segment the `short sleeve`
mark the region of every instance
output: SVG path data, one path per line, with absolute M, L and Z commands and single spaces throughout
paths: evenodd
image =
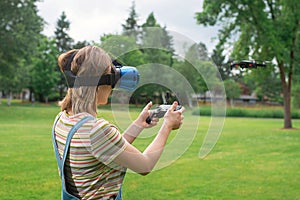
M 119 154 L 123 152 L 126 146 L 126 142 L 124 138 L 122 136 L 117 128 L 106 121 L 101 121 L 103 122 L 98 122 L 96 125 L 92 130 L 91 135 L 90 133 L 91 148 L 91 152 L 96 159 L 107 165 L 113 161 Z

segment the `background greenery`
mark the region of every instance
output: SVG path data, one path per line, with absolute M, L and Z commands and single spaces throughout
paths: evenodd
M 230 107 L 226 109 L 226 116 L 229 117 L 241 117 L 260 118 L 277 118 L 281 119 L 284 117 L 284 113 L 281 107 L 277 106 L 269 106 L 253 105 L 251 106 L 240 106 Z M 211 116 L 211 107 L 206 105 L 201 105 L 198 107 L 193 109 L 192 114 L 194 115 L 207 116 Z M 293 109 L 291 115 L 293 119 L 300 119 L 300 113 L 299 109 Z M 223 113 L 218 113 L 218 111 L 215 111 L 215 115 L 223 115 Z
M 210 1 L 203 1 L 203 11 L 195 13 L 195 22 L 205 26 L 211 26 L 216 25 L 220 28 L 217 40 L 218 44 L 214 48 L 212 52 L 208 52 L 206 46 L 200 41 L 182 48 L 184 55 L 177 55 L 173 39 L 167 30 L 167 25 L 160 25 L 154 13 L 149 13 L 145 21 L 140 21 L 133 1 L 126 19 L 122 24 L 122 31 L 118 33 L 110 33 L 99 36 L 99 41 L 75 41 L 69 35 L 71 24 L 64 11 L 57 18 L 56 29 L 51 37 L 42 34 L 46 22 L 39 16 L 36 4 L 39 0 L 13 0 L 0 2 L 0 34 L 0 97 L 7 97 L 9 105 L 12 98 L 18 96 L 25 89 L 30 90 L 30 101 L 34 100 L 47 102 L 62 99 L 67 89 L 63 75 L 59 71 L 56 61 L 57 55 L 74 48 L 80 48 L 87 45 L 96 45 L 106 50 L 113 58 L 117 58 L 122 64 L 142 67 L 149 63 L 167 66 L 174 69 L 186 77 L 196 94 L 203 94 L 209 90 L 213 94 L 220 95 L 220 86 L 225 85 L 226 93 L 228 100 L 238 98 L 240 94 L 246 95 L 257 94 L 258 101 L 275 103 L 284 106 L 284 128 L 292 128 L 290 111 L 294 108 L 299 108 L 300 81 L 299 44 L 300 11 L 297 0 L 281 1 L 268 1 L 264 0 L 250 1 L 226 1 L 222 0 Z M 186 94 L 185 90 L 186 86 L 179 81 L 177 87 L 179 91 L 173 91 L 160 85 L 151 84 L 142 86 L 132 95 L 130 103 L 144 103 L 146 99 L 155 98 L 164 92 L 176 93 L 176 98 L 180 99 L 182 104 L 189 104 L 191 94 Z M 230 64 L 233 59 L 237 61 L 251 59 L 262 61 L 268 61 L 267 67 L 263 69 L 249 70 L 231 69 Z M 163 80 L 172 80 L 168 73 L 152 70 L 154 78 L 159 72 Z
M 300 163 L 299 154 L 299 145 L 300 139 L 299 130 L 281 130 L 282 119 L 232 118 L 226 118 L 221 137 L 212 152 L 204 159 L 198 158 L 200 148 L 209 125 L 210 118 L 200 116 L 200 124 L 192 144 L 182 156 L 169 166 L 154 172 L 145 177 L 128 172 L 123 185 L 124 199 L 248 199 L 300 199 L 299 189 L 300 179 L 299 167 Z M 51 128 L 54 118 L 59 110 L 56 105 L 28 104 L 13 103 L 12 108 L 0 104 L 0 133 L 1 137 L 0 148 L 0 178 L 1 182 L 0 193 L 1 199 L 59 199 L 61 187 L 51 140 Z M 190 110 L 186 110 L 184 123 L 192 125 L 199 117 L 192 115 Z M 141 151 L 150 142 L 151 138 L 141 138 L 134 143 Z M 113 114 L 106 108 L 100 109 L 99 114 L 114 122 Z M 136 116 L 142 108 L 130 107 L 131 116 Z M 294 126 L 300 128 L 300 120 L 294 120 Z

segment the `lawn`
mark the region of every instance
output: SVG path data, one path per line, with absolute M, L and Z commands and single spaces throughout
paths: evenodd
M 282 130 L 283 119 L 226 118 L 222 133 L 217 144 L 209 155 L 203 159 L 199 159 L 199 151 L 210 123 L 210 117 L 193 116 L 189 110 L 185 114 L 185 124 L 180 131 L 174 131 L 168 143 L 164 156 L 158 165 L 158 169 L 144 177 L 133 173 L 129 171 L 126 176 L 123 187 L 123 197 L 128 200 L 167 199 L 276 199 L 300 199 L 300 130 Z M 0 160 L 0 178 L 1 182 L 0 193 L 0 199 L 60 199 L 60 183 L 51 138 L 51 128 L 53 120 L 59 108 L 52 105 L 22 105 L 16 104 L 10 107 L 2 104 L 0 108 Z M 117 123 L 123 130 L 128 122 L 128 114 L 124 111 L 112 113 L 105 109 L 98 113 Z M 153 137 L 157 127 L 152 130 L 146 130 L 134 144 L 142 151 Z M 136 116 L 139 109 L 132 108 L 130 117 Z M 294 128 L 300 128 L 300 120 L 293 120 Z

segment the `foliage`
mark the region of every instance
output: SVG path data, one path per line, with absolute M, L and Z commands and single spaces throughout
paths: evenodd
M 294 108 L 300 108 L 300 77 L 300 56 L 298 53 L 296 56 L 296 62 L 297 64 L 294 69 L 294 77 L 293 81 L 292 96 L 292 104 Z M 298 49 L 300 46 L 300 44 L 299 46 Z
M 278 102 L 282 102 L 282 100 L 281 93 L 282 93 L 280 80 L 278 71 L 275 70 L 270 67 L 266 68 L 262 68 L 255 70 L 250 71 L 243 77 L 243 81 L 247 84 L 248 88 L 257 94 L 258 98 L 262 100 L 263 101 Z
M 222 80 L 225 80 L 232 77 L 233 75 L 230 68 L 226 66 L 229 64 L 225 62 L 226 57 L 223 54 L 224 48 L 220 45 L 216 45 L 216 46 L 213 50 L 211 57 L 212 62 L 213 61 L 217 68 L 220 74 L 220 77 L 218 77 Z
M 226 89 L 226 95 L 227 99 L 230 99 L 231 100 L 239 97 L 241 93 L 241 91 L 240 87 L 238 83 L 231 79 L 228 79 L 224 81 L 225 91 Z
M 144 63 L 142 52 L 140 50 L 133 37 L 124 35 L 114 35 L 110 34 L 112 35 L 106 35 L 105 37 L 101 37 L 101 42 L 100 47 L 102 48 L 111 55 L 112 59 L 116 59 L 124 65 L 132 66 L 136 66 L 140 65 Z
M 174 60 L 173 61 L 174 51 L 172 41 L 172 37 L 168 33 L 165 27 L 161 27 L 157 22 L 155 18 L 153 13 L 150 13 L 146 20 L 146 22 L 141 25 L 138 25 L 137 20 L 137 15 L 134 9 L 134 3 L 131 8 L 130 15 L 127 21 L 126 29 L 123 24 L 124 31 L 121 35 L 128 35 L 128 33 L 135 33 L 131 34 L 135 40 L 134 42 L 138 46 L 138 50 L 134 48 L 130 53 L 128 50 L 121 60 L 129 59 L 133 61 L 135 60 L 129 57 L 137 58 L 135 59 L 136 61 L 139 57 L 141 62 L 131 62 L 131 65 L 138 66 L 139 70 L 143 71 L 143 75 L 148 74 L 144 78 L 148 79 L 150 75 L 152 83 L 157 83 L 154 79 L 159 77 L 160 80 L 172 80 L 169 72 L 164 72 L 165 68 L 169 68 L 172 67 Z M 136 103 L 140 101 L 145 101 L 145 98 L 150 99 L 155 98 L 160 99 L 160 95 L 167 92 L 171 89 L 165 87 L 166 85 L 161 84 L 157 84 L 151 85 L 147 84 L 141 86 L 138 90 L 133 93 L 132 98 L 133 102 Z M 116 43 L 120 43 L 118 40 Z M 131 25 L 128 23 L 131 22 Z M 167 85 L 169 84 L 165 82 Z
M 57 86 L 57 83 L 60 77 L 60 73 L 56 70 L 57 66 L 56 58 L 58 53 L 55 45 L 55 41 L 53 39 L 51 40 L 45 37 L 40 42 L 38 49 L 37 54 L 34 58 L 33 63 L 33 67 L 31 73 L 31 86 L 34 92 L 37 96 L 39 101 L 44 101 L 48 102 L 48 98 L 51 93 L 54 93 Z
M 294 93 L 292 101 L 293 102 L 293 106 L 294 108 L 298 108 L 299 110 L 300 106 L 300 85 L 295 85 L 294 89 L 293 90 L 293 95 Z
M 186 56 L 186 59 L 193 61 L 193 60 L 208 61 L 210 60 L 210 58 L 208 54 L 207 48 L 206 48 L 205 44 L 200 42 L 201 43 L 196 43 L 191 46 L 186 53 L 185 58 Z
M 151 13 L 147 18 L 145 23 L 142 25 L 141 38 L 141 45 L 140 45 L 143 50 L 145 59 L 145 63 L 157 63 L 165 65 L 172 67 L 173 62 L 174 48 L 173 50 L 172 38 L 168 33 L 166 29 L 166 27 L 161 27 L 157 22 L 155 18 L 153 13 Z
M 72 48 L 77 49 L 83 48 L 83 47 L 91 45 L 90 42 L 86 41 L 79 41 L 72 45 Z
M 61 16 L 60 17 L 57 21 L 55 33 L 56 48 L 58 49 L 58 53 L 60 54 L 72 49 L 74 40 L 68 35 L 68 31 L 70 30 L 70 23 L 67 19 L 65 12 L 62 12 Z M 65 79 L 64 75 L 61 73 L 60 73 L 60 77 L 57 85 L 58 85 L 59 94 L 59 98 L 62 99 L 64 95 L 64 91 L 66 90 Z M 57 72 L 60 72 L 59 68 L 57 64 L 56 67 Z
M 10 72 L 10 74 L 6 76 L 4 75 L 6 74 L 0 74 L 0 89 L 6 92 L 21 92 L 21 90 L 29 84 L 30 78 L 29 65 L 27 60 L 23 59 L 19 59 L 14 65 L 14 71 Z
M 56 44 L 59 52 L 62 53 L 72 49 L 72 44 L 74 40 L 69 36 L 67 32 L 70 30 L 70 23 L 67 19 L 65 12 L 62 12 L 61 16 L 60 17 L 57 22 L 56 27 L 55 34 Z
M 139 35 L 139 25 L 137 24 L 138 20 L 138 14 L 136 12 L 135 7 L 135 3 L 133 0 L 131 8 L 130 9 L 129 17 L 126 19 L 126 23 L 124 24 L 122 24 L 123 30 L 123 34 L 129 36 L 134 37 L 136 41 L 137 40 Z
M 40 37 L 41 30 L 42 32 L 44 20 L 38 15 L 35 3 L 38 1 L 32 0 L 25 0 L 21 1 L 17 0 L 12 0 L 10 1 L 0 1 L 0 16 L 1 20 L 0 25 L 0 72 L 1 70 L 0 79 L 0 89 L 8 91 L 20 91 L 28 82 L 29 71 L 28 66 L 31 60 L 31 57 L 35 50 Z
M 210 61 L 207 50 L 204 44 L 202 43 L 198 43 L 200 44 L 195 44 L 190 47 L 187 51 L 185 55 L 185 59 L 183 63 L 179 65 L 174 66 L 182 75 L 186 77 L 186 78 L 192 86 L 196 94 L 197 93 L 204 93 L 209 90 L 213 92 L 215 90 L 215 86 L 221 81 L 217 78 L 217 69 L 214 64 Z

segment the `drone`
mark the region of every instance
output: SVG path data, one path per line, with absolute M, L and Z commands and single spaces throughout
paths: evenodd
M 239 67 L 243 69 L 246 68 L 252 68 L 250 69 L 260 67 L 266 67 L 266 62 L 262 61 L 263 62 L 259 62 L 255 60 L 244 60 L 240 61 L 234 61 L 230 63 L 230 68 L 233 69 L 234 67 L 237 68 Z

